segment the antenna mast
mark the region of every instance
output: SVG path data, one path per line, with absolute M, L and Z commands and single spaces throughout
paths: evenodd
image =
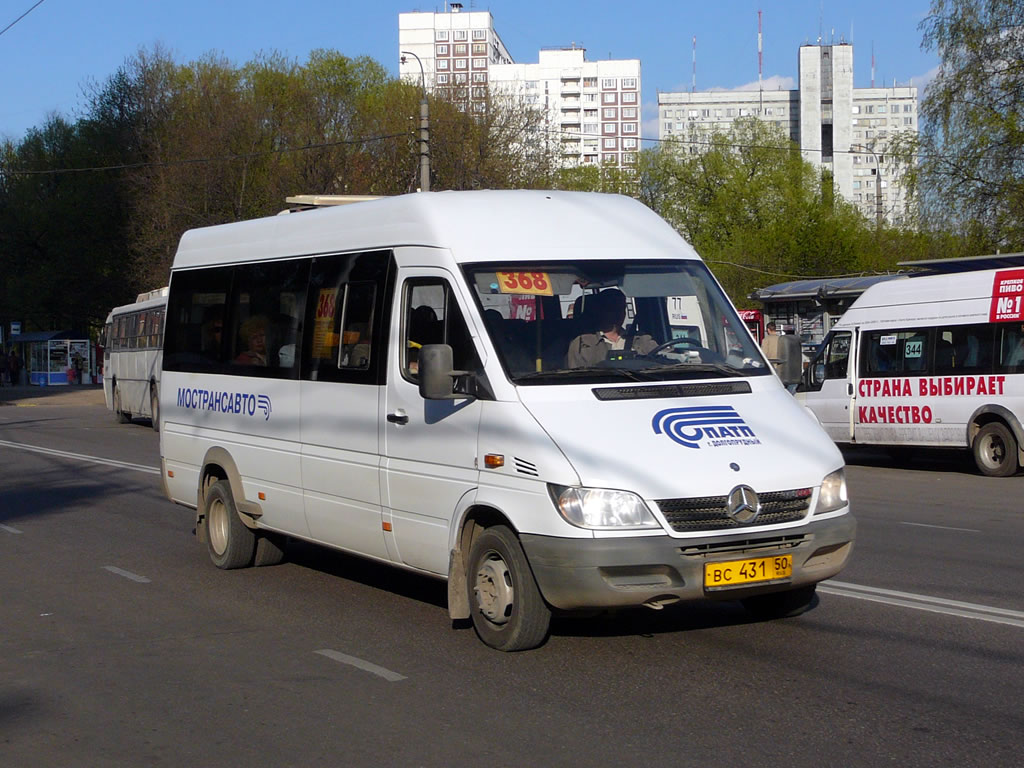
M 757 38 L 758 46 L 758 75 L 759 97 L 759 108 L 763 108 L 763 57 L 762 34 L 762 10 L 758 9 L 758 34 Z
M 693 47 L 693 51 L 692 58 L 693 56 L 692 71 L 692 83 L 691 92 L 695 92 L 696 88 L 696 37 L 694 34 L 692 41 Z

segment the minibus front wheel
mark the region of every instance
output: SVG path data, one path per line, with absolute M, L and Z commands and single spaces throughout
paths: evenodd
M 496 525 L 485 529 L 476 537 L 470 551 L 467 586 L 473 624 L 478 635 L 485 644 L 498 650 L 511 651 L 527 650 L 541 645 L 547 637 L 552 613 L 541 595 L 519 540 L 509 528 L 503 525 Z
M 250 566 L 253 561 L 256 543 L 255 533 L 241 521 L 227 480 L 222 479 L 210 486 L 206 493 L 205 504 L 208 548 L 211 559 L 216 566 L 223 569 L 232 569 Z
M 984 425 L 978 432 L 973 443 L 974 458 L 979 471 L 986 476 L 1005 477 L 1015 474 L 1018 468 L 1017 454 L 1018 450 L 1017 442 L 1009 428 L 1000 422 L 995 421 Z

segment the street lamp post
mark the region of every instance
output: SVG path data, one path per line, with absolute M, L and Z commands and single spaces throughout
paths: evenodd
M 883 214 L 881 184 L 881 168 L 878 156 L 873 149 L 864 145 L 851 145 L 851 149 L 857 151 L 871 154 L 875 162 L 875 198 L 876 220 L 876 228 L 880 231 L 882 227 L 883 219 Z
M 410 52 L 402 51 L 400 60 L 402 64 L 406 63 L 406 57 L 410 56 L 416 59 L 420 67 L 421 73 L 420 129 L 420 163 L 421 191 L 426 192 L 430 190 L 429 126 L 429 108 L 426 89 L 424 68 L 420 59 L 416 54 Z

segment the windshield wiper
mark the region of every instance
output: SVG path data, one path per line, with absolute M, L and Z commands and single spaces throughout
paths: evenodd
M 547 378 L 591 378 L 596 375 L 601 376 L 609 375 L 623 377 L 635 381 L 650 381 L 650 377 L 638 375 L 638 371 L 624 368 L 594 366 L 589 367 L 530 372 L 512 376 L 515 381 L 533 380 Z

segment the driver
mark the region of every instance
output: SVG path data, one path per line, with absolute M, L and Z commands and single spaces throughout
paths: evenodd
M 592 303 L 587 314 L 592 318 L 595 332 L 580 334 L 570 342 L 567 352 L 567 365 L 571 368 L 591 367 L 605 360 L 612 351 L 627 351 L 637 354 L 645 354 L 657 347 L 657 342 L 650 336 L 645 334 L 632 336 L 626 334 L 622 326 L 626 315 L 626 296 L 618 289 L 612 288 L 589 297 Z

